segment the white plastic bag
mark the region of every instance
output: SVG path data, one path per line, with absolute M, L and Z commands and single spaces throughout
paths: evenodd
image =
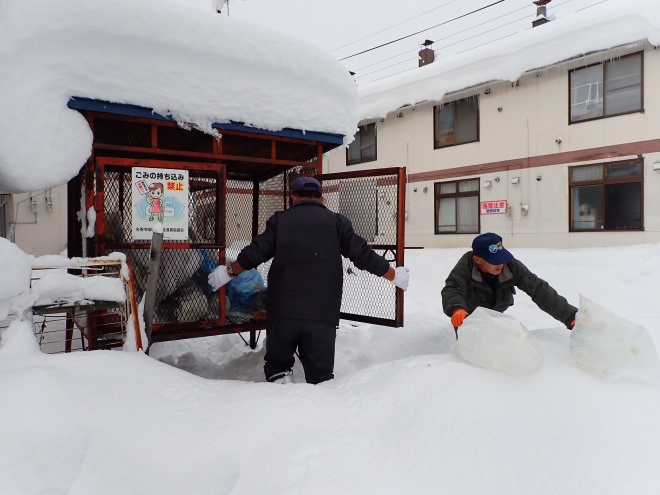
M 164 217 L 175 217 L 175 210 L 171 202 L 167 201 L 166 201 L 163 206 L 163 211 Z
M 543 358 L 535 338 L 526 328 L 523 324 L 514 318 L 489 309 L 479 307 L 465 319 L 458 331 L 458 339 L 457 354 L 466 361 L 477 366 L 510 374 L 521 375 L 531 374 L 540 369 L 543 363 Z
M 570 341 L 571 352 L 576 364 L 580 369 L 606 380 L 613 380 L 623 377 L 646 383 L 660 383 L 660 362 L 651 336 L 642 326 L 619 317 L 580 294 L 580 306 L 576 318 L 576 324 L 571 334 Z

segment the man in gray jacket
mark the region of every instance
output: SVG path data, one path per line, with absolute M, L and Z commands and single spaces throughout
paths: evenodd
M 511 253 L 503 247 L 502 238 L 494 233 L 484 233 L 473 239 L 472 250 L 464 254 L 450 273 L 441 292 L 443 309 L 446 315 L 450 317 L 458 339 L 458 330 L 466 316 L 470 314 L 479 306 L 502 312 L 514 304 L 515 286 L 528 294 L 539 308 L 564 324 L 568 329 L 572 329 L 575 324 L 576 307 L 572 306 L 545 281 L 536 276 L 521 262 L 515 259 Z
M 290 383 L 296 348 L 304 369 L 306 382 L 316 384 L 333 378 L 336 330 L 339 322 L 343 283 L 342 255 L 351 260 L 357 268 L 385 278 L 404 291 L 408 285 L 408 270 L 404 267 L 391 268 L 389 262 L 375 252 L 362 237 L 355 233 L 351 223 L 345 216 L 331 211 L 324 206 L 321 185 L 314 177 L 300 177 L 293 182 L 291 188 L 292 207 L 285 211 L 276 212 L 267 222 L 264 232 L 255 237 L 238 255 L 237 260 L 225 266 L 220 266 L 209 275 L 209 283 L 215 291 L 243 271 L 274 258 L 268 274 L 266 351 L 264 371 L 268 382 Z

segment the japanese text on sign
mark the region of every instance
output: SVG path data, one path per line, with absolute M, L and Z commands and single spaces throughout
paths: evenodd
M 485 201 L 480 203 L 481 215 L 492 214 L 504 214 L 506 210 L 507 204 L 507 200 L 496 200 L 494 201 Z
M 136 181 L 142 179 L 160 180 L 171 181 L 184 181 L 187 177 L 183 173 L 177 172 L 167 172 L 145 171 L 135 170 L 133 173 L 134 178 Z
M 156 222 L 162 224 L 165 239 L 184 240 L 188 239 L 188 229 L 189 181 L 189 175 L 187 170 L 144 168 L 134 167 L 132 171 L 132 183 L 134 187 L 132 197 L 132 215 L 131 219 L 133 240 L 146 240 L 151 239 L 153 228 Z

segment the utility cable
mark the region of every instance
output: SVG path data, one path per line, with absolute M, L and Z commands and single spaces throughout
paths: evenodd
M 449 23 L 468 16 L 480 11 L 484 10 L 505 1 L 506 0 L 499 0 L 488 5 L 472 11 L 462 15 L 428 28 L 419 31 L 399 38 L 391 41 L 368 49 L 340 59 L 338 60 L 342 61 L 374 50 L 397 42 L 417 35 L 424 32 Z
M 449 44 L 441 46 L 439 50 L 458 44 L 482 35 L 502 28 L 525 19 L 529 16 L 525 16 L 486 31 L 483 31 L 471 36 Z M 357 78 L 364 77 L 381 71 L 403 63 L 416 60 L 419 56 L 416 56 L 388 66 L 377 69 L 368 73 L 358 75 Z M 409 53 L 409 51 L 396 56 L 388 58 L 365 67 L 364 68 L 379 64 L 390 59 Z M 449 36 L 440 39 L 446 39 L 470 30 L 471 28 L 467 29 Z M 499 40 L 516 33 L 512 33 L 497 39 Z M 486 43 L 477 46 L 483 46 L 488 43 Z
M 512 33 L 502 37 L 492 40 L 482 44 L 457 52 L 457 54 L 464 53 L 480 47 L 485 46 L 492 43 L 511 36 L 518 33 Z M 583 8 L 575 11 L 580 11 L 585 10 L 599 4 L 608 1 L 606 0 L 601 0 L 601 1 Z M 567 0 L 553 7 L 558 7 L 564 5 L 573 1 L 574 0 Z M 534 29 L 531 27 L 529 27 L 525 30 Z
M 470 48 L 455 53 L 460 54 L 478 48 L 482 47 L 511 36 L 518 33 L 511 33 L 506 35 Z M 356 79 L 370 75 L 406 62 L 409 62 L 417 59 L 417 57 L 413 57 L 389 66 L 364 74 L 356 74 Z M 460 41 L 466 41 L 478 36 L 498 29 L 522 20 L 529 16 L 526 16 L 510 22 L 499 27 L 484 31 Z M 415 68 L 411 68 L 375 79 L 370 82 L 377 81 L 413 70 Z M 363 69 L 409 53 L 408 51 L 365 66 Z M 582 11 L 608 1 L 609 0 L 603 0 L 577 10 L 576 11 Z M 474 28 L 471 27 L 440 39 L 434 41 L 434 43 L 443 39 L 447 39 L 456 35 L 467 31 Z M 512 14 L 527 7 L 524 7 L 510 12 L 501 16 L 494 18 L 493 20 Z M 574 0 L 567 0 L 554 6 L 555 8 L 572 2 Z M 460 42 L 455 42 L 448 45 L 444 45 L 438 49 L 442 49 L 456 44 Z M 477 27 L 483 25 L 491 21 L 486 21 L 473 27 Z
M 427 14 L 435 10 L 437 10 L 457 1 L 459 0 L 451 0 L 446 3 L 434 8 L 421 13 L 417 15 L 395 24 L 370 34 L 354 41 L 350 42 L 329 51 L 333 52 L 356 43 L 364 40 L 370 37 L 406 23 L 412 20 Z
M 493 18 L 478 24 L 441 38 L 434 40 L 434 43 L 451 38 L 489 23 L 528 8 L 527 6 L 526 6 Z M 520 21 L 530 16 L 525 16 L 501 25 L 495 28 L 486 31 L 482 31 L 473 36 L 464 39 L 458 42 L 443 46 L 438 49 L 442 49 L 452 45 L 481 35 L 501 28 Z M 360 71 L 373 66 L 398 57 L 409 54 L 413 50 L 409 50 L 370 64 L 355 70 L 356 74 Z M 361 74 L 356 77 L 360 77 L 368 74 Z M 407 61 L 414 60 L 414 57 L 406 60 Z

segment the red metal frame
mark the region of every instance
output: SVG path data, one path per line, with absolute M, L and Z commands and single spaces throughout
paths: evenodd
M 70 182 L 69 216 L 73 219 L 80 206 L 81 187 L 84 183 L 84 202 L 86 209 L 93 207 L 96 212 L 96 237 L 82 240 L 79 229 L 69 227 L 70 256 L 101 256 L 109 249 L 149 249 L 149 242 L 133 242 L 118 244 L 109 244 L 106 239 L 105 194 L 104 180 L 107 166 L 129 169 L 135 167 L 176 168 L 217 173 L 215 222 L 216 242 L 208 245 L 180 241 L 163 244 L 166 249 L 217 249 L 219 263 L 225 262 L 225 217 L 228 180 L 251 181 L 254 185 L 253 229 L 255 228 L 260 196 L 273 195 L 272 191 L 260 190 L 260 183 L 296 167 L 316 170 L 317 176 L 321 172 L 323 153 L 337 145 L 325 142 L 305 140 L 282 136 L 236 130 L 222 130 L 223 139 L 215 139 L 205 151 L 187 151 L 158 147 L 159 127 L 179 128 L 176 123 L 155 119 L 108 114 L 87 110 L 82 112 L 86 117 L 95 136 L 92 153 L 80 175 Z M 236 333 L 247 331 L 251 332 L 250 345 L 255 346 L 255 331 L 265 329 L 265 321 L 252 321 L 228 326 L 223 288 L 219 293 L 219 319 L 184 323 L 155 324 L 152 329 L 152 342 Z M 121 126 L 114 124 L 109 129 L 118 129 L 120 133 L 133 123 L 150 125 L 150 137 L 143 141 L 149 147 L 131 146 L 98 141 L 96 130 L 97 118 L 122 122 Z M 394 253 L 397 265 L 402 265 L 404 252 L 405 188 L 405 169 L 386 169 L 382 170 L 349 172 L 345 177 L 367 177 L 394 174 L 398 176 L 397 221 L 399 226 L 396 246 L 382 246 Z M 396 319 L 376 322 L 381 324 L 403 326 L 403 292 L 397 289 L 396 300 Z M 288 184 L 284 183 L 282 210 L 287 208 Z M 108 142 L 122 142 L 115 137 Z M 205 134 L 203 143 L 209 144 Z M 142 126 L 139 135 L 144 136 Z

